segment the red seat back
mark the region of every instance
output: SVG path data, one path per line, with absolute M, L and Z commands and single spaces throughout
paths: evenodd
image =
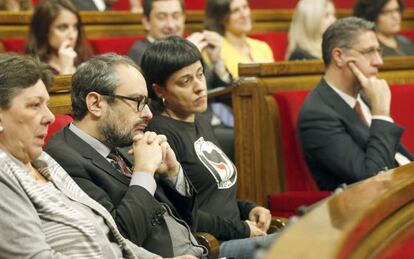
M 402 143 L 412 152 L 414 152 L 414 111 L 413 107 L 414 93 L 414 84 L 401 84 L 399 85 L 392 85 L 391 90 L 392 94 L 391 111 L 391 115 L 395 122 L 403 127 L 405 130 L 402 137 Z
M 401 34 L 409 38 L 413 41 L 414 41 L 414 30 L 404 30 L 400 32 Z
M 95 54 L 101 54 L 110 52 L 114 52 L 121 55 L 126 55 L 136 40 L 137 41 L 141 40 L 145 38 L 145 36 L 125 36 L 121 37 L 99 38 L 88 39 L 93 48 Z
M 284 164 L 285 186 L 286 191 L 317 191 L 319 190 L 311 174 L 303 155 L 303 153 L 297 134 L 297 121 L 299 112 L 309 91 L 308 89 L 303 91 L 294 91 L 273 93 L 273 95 L 278 105 L 279 109 L 282 145 L 282 157 Z
M 55 117 L 55 121 L 50 125 L 48 129 L 48 133 L 45 139 L 45 144 L 43 145 L 47 145 L 48 142 L 53 135 L 58 131 L 70 123 L 74 120 L 72 116 L 64 114 L 57 114 Z
M 116 2 L 112 4 L 112 10 L 126 11 L 130 10 L 130 5 L 129 0 L 117 0 Z
M 276 61 L 280 61 L 285 59 L 285 56 L 288 44 L 288 32 L 286 31 L 276 31 L 276 32 L 254 33 L 250 34 L 251 37 L 260 40 L 264 41 L 269 45 L 272 50 L 274 58 Z
M 2 41 L 4 48 L 6 52 L 13 52 L 21 54 L 24 53 L 25 49 L 26 39 L 24 38 L 11 38 L 9 39 L 3 39 Z

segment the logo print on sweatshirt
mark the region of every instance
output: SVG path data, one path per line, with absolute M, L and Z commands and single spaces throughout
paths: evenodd
M 213 143 L 209 141 L 205 141 L 203 137 L 200 137 L 194 144 L 195 151 L 199 159 L 209 171 L 217 182 L 218 189 L 225 189 L 229 188 L 234 185 L 237 179 L 237 173 L 234 165 L 228 157 L 224 153 L 221 149 L 220 149 Z

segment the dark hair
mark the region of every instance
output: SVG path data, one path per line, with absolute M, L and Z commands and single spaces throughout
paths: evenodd
M 351 47 L 357 37 L 362 33 L 368 31 L 375 31 L 375 23 L 356 17 L 348 17 L 346 18 L 338 19 L 335 23 L 328 27 L 328 29 L 324 32 L 322 42 L 322 57 L 326 67 L 331 63 L 331 56 L 333 48 L 342 48 L 347 49 Z
M 93 57 L 79 66 L 72 78 L 72 91 L 71 93 L 72 109 L 75 120 L 80 120 L 84 118 L 88 111 L 86 100 L 86 96 L 91 92 L 96 92 L 101 94 L 110 95 L 114 93 L 121 83 L 118 73 L 115 68 L 119 65 L 131 66 L 139 70 L 138 66 L 130 58 L 112 53 L 111 53 Z M 110 102 L 114 98 L 108 98 Z
M 47 87 L 52 85 L 52 76 L 50 71 L 46 69 L 44 64 L 40 63 L 37 59 L 29 56 L 13 54 L 0 54 L 0 107 L 4 109 L 8 109 L 13 98 L 22 90 L 32 86 L 41 79 Z
M 167 1 L 165 0 L 143 0 L 143 13 L 145 17 L 149 18 L 150 16 L 150 14 L 153 8 L 153 2 L 162 1 Z M 185 5 L 183 0 L 177 0 L 180 4 L 183 12 L 185 12 Z
M 232 0 L 208 0 L 207 2 L 205 19 L 204 23 L 205 27 L 207 30 L 211 30 L 217 32 L 222 35 L 224 35 L 225 31 L 225 26 L 224 28 L 225 21 L 229 18 L 230 12 L 230 7 Z
M 163 106 L 161 101 L 157 95 L 153 92 L 152 86 L 154 83 L 164 88 L 166 82 L 173 73 L 202 59 L 201 54 L 198 49 L 194 44 L 187 40 L 177 36 L 171 36 L 157 41 L 156 41 L 145 51 L 141 62 L 141 66 L 147 85 L 149 96 L 153 101 L 151 108 L 157 113 L 163 111 Z
M 77 27 L 78 31 L 78 36 L 74 50 L 78 54 L 75 63 L 77 65 L 86 60 L 92 55 L 91 49 L 86 39 L 81 19 L 79 13 L 70 0 L 42 0 L 37 6 L 33 14 L 30 26 L 25 53 L 38 56 L 42 62 L 48 62 L 52 53 L 52 49 L 49 43 L 48 34 L 49 36 L 49 29 L 54 20 L 55 20 L 62 10 L 67 10 L 73 13 L 77 17 L 78 23 Z
M 378 17 L 382 11 L 383 7 L 391 0 L 357 0 L 354 7 L 354 16 L 366 19 L 367 20 L 373 22 L 377 22 Z M 397 0 L 399 5 L 400 10 L 402 13 L 405 7 L 403 0 Z

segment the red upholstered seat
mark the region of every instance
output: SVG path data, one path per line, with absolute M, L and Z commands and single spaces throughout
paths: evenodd
M 269 45 L 273 52 L 273 55 L 276 61 L 280 61 L 285 59 L 285 56 L 288 44 L 288 32 L 286 31 L 277 31 L 273 32 L 255 33 L 250 34 L 251 37 L 260 40 L 264 41 Z
M 93 48 L 95 54 L 101 54 L 110 52 L 114 52 L 118 54 L 125 55 L 127 55 L 129 50 L 132 46 L 134 42 L 140 40 L 144 39 L 145 36 L 124 36 L 122 37 L 99 38 L 95 38 L 89 39 L 89 41 Z
M 129 0 L 117 0 L 116 2 L 112 4 L 112 10 L 126 11 L 130 10 L 130 5 Z
M 392 94 L 391 111 L 391 115 L 395 122 L 405 128 L 402 138 L 402 142 L 408 150 L 412 153 L 414 153 L 414 112 L 413 108 L 414 92 L 414 84 L 400 84 L 398 85 L 392 85 L 391 90 Z
M 204 10 L 206 6 L 206 1 L 204 0 L 184 0 L 185 6 L 187 10 Z
M 285 192 L 272 194 L 269 197 L 269 207 L 274 215 L 287 216 L 292 215 L 299 206 L 304 205 L 309 205 L 329 195 L 329 192 L 320 192 L 316 185 L 304 159 L 299 140 L 296 131 L 298 114 L 309 90 L 303 91 L 294 91 L 273 93 L 273 95 L 279 107 L 282 145 L 282 156 L 284 164 L 285 188 Z M 414 114 L 412 106 L 412 100 L 414 100 L 414 85 L 410 84 L 391 85 L 392 98 L 391 107 L 391 115 L 395 122 L 405 128 L 405 131 L 402 138 L 402 142 L 412 153 L 414 150 Z
M 400 32 L 402 33 L 401 34 L 409 38 L 413 41 L 414 41 L 414 30 L 404 30 Z
M 51 137 L 58 131 L 70 123 L 74 120 L 72 116 L 71 115 L 63 114 L 57 114 L 59 115 L 55 115 L 55 119 L 54 123 L 51 124 L 48 129 L 48 133 L 45 139 L 45 144 L 43 145 L 46 145 Z
M 25 46 L 26 42 L 26 39 L 24 38 L 12 38 L 8 39 L 3 39 L 2 41 L 4 48 L 6 52 L 13 52 L 21 54 L 24 53 Z
M 310 90 L 300 91 L 279 92 L 273 94 L 279 108 L 281 130 L 282 150 L 282 157 L 284 165 L 284 169 L 283 174 L 285 178 L 285 192 L 281 193 L 277 193 L 269 195 L 269 208 L 273 215 L 284 216 L 291 216 L 296 212 L 297 208 L 303 205 L 310 205 L 330 195 L 330 192 L 321 192 L 314 181 L 305 161 L 298 137 L 296 133 L 297 120 L 300 109 L 309 91 Z

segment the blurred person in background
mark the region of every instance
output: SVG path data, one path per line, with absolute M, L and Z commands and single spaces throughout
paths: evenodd
M 286 56 L 287 60 L 318 59 L 322 59 L 322 49 L 321 51 L 322 36 L 325 31 L 330 25 L 336 21 L 335 12 L 335 6 L 331 0 L 300 0 L 298 3 L 294 12 L 288 34 L 289 40 Z
M 92 51 L 86 41 L 85 34 L 83 30 L 82 23 L 79 13 L 69 0 L 44 0 L 37 5 L 32 18 L 25 53 L 38 57 L 41 61 L 49 65 L 54 74 L 72 74 L 76 71 L 76 67 L 81 63 L 86 60 L 92 55 Z
M 408 38 L 400 34 L 401 28 L 402 14 L 405 8 L 403 0 L 359 0 L 355 2 L 354 11 L 354 15 L 376 23 L 376 32 L 380 45 L 383 50 L 383 56 L 397 56 L 414 55 L 414 43 Z
M 272 51 L 267 43 L 248 37 L 247 34 L 251 32 L 252 28 L 251 11 L 247 0 L 208 0 L 206 10 L 205 25 L 207 30 L 211 30 L 217 32 L 224 37 L 221 51 L 221 55 L 224 60 L 224 64 L 234 79 L 239 76 L 238 71 L 238 64 L 241 63 L 266 62 L 273 62 L 274 60 Z
M 32 10 L 33 7 L 32 2 L 31 0 L 0 0 L 0 10 L 12 11 L 15 12 Z

